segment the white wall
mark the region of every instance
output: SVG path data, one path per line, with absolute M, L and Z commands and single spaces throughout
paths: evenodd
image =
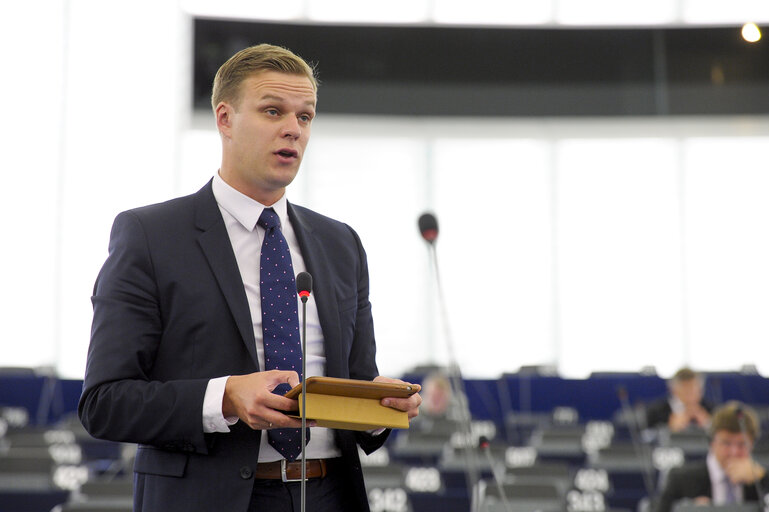
M 350 223 L 360 234 L 369 253 L 381 372 L 394 375 L 415 364 L 446 360 L 445 337 L 440 327 L 428 254 L 416 228 L 416 217 L 428 208 L 437 214 L 441 227 L 438 251 L 453 342 L 467 376 L 491 376 L 529 364 L 557 364 L 566 375 L 581 376 L 592 370 L 635 370 L 651 364 L 667 375 L 685 362 L 701 369 L 733 369 L 750 362 L 766 372 L 769 298 L 769 168 L 765 156 L 769 142 L 769 118 L 647 119 L 407 119 L 324 116 L 321 104 L 307 158 L 288 198 Z M 188 112 L 191 56 L 190 20 L 174 2 L 143 1 L 119 4 L 89 0 L 64 2 L 31 1 L 0 7 L 0 59 L 6 68 L 0 94 L 6 101 L 0 156 L 6 182 L 0 209 L 7 239 L 0 256 L 2 349 L 0 365 L 55 366 L 66 377 L 82 377 L 90 327 L 90 288 L 106 255 L 110 224 L 120 210 L 195 191 L 217 170 L 219 145 L 211 117 L 192 118 Z

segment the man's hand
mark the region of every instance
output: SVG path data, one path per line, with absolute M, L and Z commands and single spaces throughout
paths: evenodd
M 703 407 L 699 404 L 694 404 L 691 408 L 687 408 L 691 421 L 696 423 L 699 427 L 707 427 L 710 422 L 711 418 L 710 413 Z
M 381 400 L 382 405 L 402 411 L 407 412 L 409 421 L 420 414 L 418 409 L 422 402 L 422 399 L 419 393 L 415 393 L 407 398 L 386 397 Z M 372 381 L 386 383 L 411 384 L 401 380 L 378 376 Z
M 226 382 L 222 406 L 222 411 L 225 418 L 236 416 L 247 424 L 253 429 L 284 428 L 301 428 L 301 421 L 285 415 L 280 411 L 298 411 L 297 401 L 272 393 L 278 385 L 286 383 L 293 387 L 299 384 L 298 374 L 293 371 L 270 370 L 246 375 L 230 376 Z M 308 426 L 314 426 L 311 422 Z
M 736 484 L 751 484 L 764 477 L 766 471 L 762 466 L 749 457 L 739 458 L 730 460 L 726 468 L 724 469 L 730 481 Z
M 690 426 L 693 423 L 703 428 L 707 427 L 710 421 L 710 414 L 699 404 L 694 404 L 693 406 L 687 407 L 681 412 L 677 413 L 671 413 L 668 424 L 669 429 L 673 432 L 678 432 L 683 430 Z

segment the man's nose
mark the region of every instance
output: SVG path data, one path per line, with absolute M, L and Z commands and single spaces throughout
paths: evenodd
M 294 116 L 286 116 L 285 121 L 282 126 L 281 131 L 281 137 L 298 138 L 301 134 L 301 127 L 298 119 Z

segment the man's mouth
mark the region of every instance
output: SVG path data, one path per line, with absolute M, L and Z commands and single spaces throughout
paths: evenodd
M 275 152 L 275 154 L 285 158 L 294 158 L 298 157 L 298 153 L 296 150 L 290 149 L 281 149 Z

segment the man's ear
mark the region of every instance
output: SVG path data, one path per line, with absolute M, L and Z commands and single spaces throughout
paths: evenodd
M 224 102 L 220 102 L 215 109 L 215 116 L 217 128 L 220 134 L 230 138 L 231 130 L 232 115 L 234 111 L 233 107 L 228 103 Z

